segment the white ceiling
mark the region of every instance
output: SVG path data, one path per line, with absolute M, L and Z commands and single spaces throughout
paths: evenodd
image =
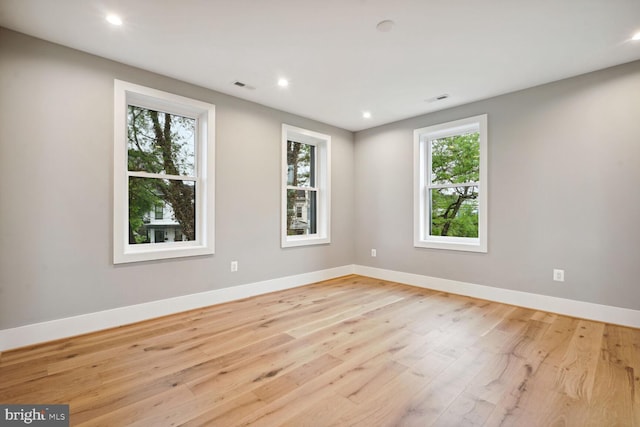
M 629 40 L 640 28 L 640 0 L 247 0 L 0 0 L 0 26 L 276 108 L 355 131 L 639 59 L 640 43 Z M 120 14 L 125 24 L 116 28 L 104 21 L 107 12 Z M 376 23 L 390 18 L 396 24 L 390 32 L 376 31 Z M 288 89 L 276 86 L 280 76 L 291 80 Z M 432 103 L 425 101 L 445 93 L 451 96 L 446 100 Z M 236 79 L 256 88 L 252 90 L 231 85 Z M 372 118 L 364 119 L 361 112 L 370 110 Z

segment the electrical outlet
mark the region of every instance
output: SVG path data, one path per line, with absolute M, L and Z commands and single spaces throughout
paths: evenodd
M 371 257 L 375 257 L 377 256 L 377 252 L 376 249 L 371 249 Z
M 238 270 L 238 261 L 232 261 L 230 266 L 231 272 L 237 272 Z
M 553 280 L 556 281 L 560 282 L 564 282 L 564 270 L 560 269 L 554 269 L 553 272 Z

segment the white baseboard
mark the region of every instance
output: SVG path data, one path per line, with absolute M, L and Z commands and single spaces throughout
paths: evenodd
M 0 351 L 22 347 L 35 344 L 97 331 L 190 310 L 244 298 L 305 285 L 346 275 L 353 274 L 354 265 L 348 265 L 334 268 L 231 287 L 161 300 L 60 319 L 8 329 L 0 330 Z
M 626 326 L 640 328 L 640 311 L 624 308 L 604 305 L 543 295 L 481 285 L 415 274 L 358 265 L 354 265 L 354 274 L 416 286 L 449 293 L 467 296 L 554 313 L 585 319 Z
M 637 328 L 640 328 L 640 311 L 499 288 L 415 274 L 358 265 L 346 265 L 334 268 L 193 294 L 50 321 L 8 329 L 0 330 L 0 351 L 7 350 L 97 331 L 190 310 L 281 290 L 288 289 L 351 274 L 356 274 L 446 292 L 576 317 Z

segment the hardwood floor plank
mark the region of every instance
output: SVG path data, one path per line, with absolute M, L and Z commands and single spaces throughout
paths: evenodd
M 71 425 L 92 426 L 369 426 L 599 426 L 640 426 L 640 330 L 589 321 L 352 275 L 323 282 L 212 306 L 108 330 L 0 353 L 0 403 L 69 403 Z
M 155 394 L 145 399 L 141 400 L 129 405 L 124 405 L 114 410 L 99 416 L 91 417 L 83 422 L 79 422 L 78 416 L 74 417 L 74 425 L 85 427 L 102 427 L 127 426 L 140 419 L 143 419 L 163 407 L 174 407 L 189 401 L 193 400 L 194 396 L 186 386 L 178 386 L 161 393 Z
M 407 367 L 397 362 L 383 358 L 374 358 L 360 365 L 358 376 L 336 390 L 336 393 L 344 397 L 357 404 L 359 404 L 367 400 L 381 389 L 385 388 L 387 384 L 407 369 Z
M 209 376 L 213 372 L 220 372 L 220 369 L 225 367 L 231 355 L 227 354 L 217 358 L 213 358 L 201 363 L 190 363 L 185 366 L 171 366 L 170 372 L 163 372 L 158 375 L 144 375 L 133 377 L 126 377 L 120 381 L 116 381 L 88 390 L 88 393 L 70 400 L 72 416 L 80 422 L 92 417 L 99 416 L 114 410 L 122 406 L 131 404 L 178 386 Z M 279 335 L 264 340 L 242 349 L 236 353 L 239 360 L 234 363 L 241 363 L 244 357 L 254 356 L 267 349 L 291 340 L 291 336 Z
M 630 425 L 640 426 L 640 331 L 605 325 L 602 346 L 595 379 L 593 395 L 587 409 L 587 420 L 595 425 L 605 425 L 613 419 L 626 419 L 631 420 Z M 606 405 L 599 404 L 607 401 Z
M 578 323 L 578 328 L 574 334 L 565 357 L 560 366 L 560 370 L 557 379 L 558 385 L 564 392 L 568 396 L 575 399 L 582 399 L 590 402 L 593 388 L 600 349 L 600 345 L 605 325 L 601 323 L 592 322 L 583 320 Z
M 525 352 L 520 344 L 521 340 L 516 336 L 517 342 L 512 339 L 504 342 L 502 350 L 518 350 L 515 354 L 522 358 L 522 369 L 519 376 L 521 383 L 516 382 L 503 392 L 501 400 L 496 403 L 496 407 L 487 421 L 487 425 L 510 425 L 515 426 L 526 423 L 532 426 L 547 426 L 559 422 L 564 426 L 566 407 L 574 402 L 568 401 L 558 386 L 556 379 L 562 362 L 565 358 L 571 342 L 571 338 L 577 329 L 579 321 L 575 319 L 559 316 L 541 335 L 536 334 L 542 329 L 536 327 L 529 330 L 535 334 L 535 341 L 533 345 L 526 347 L 529 342 L 524 336 Z M 546 409 L 541 412 L 541 407 Z M 529 337 L 533 336 L 530 332 Z
M 459 397 L 455 399 L 443 413 L 438 417 L 432 425 L 438 427 L 464 426 L 465 427 L 480 426 L 484 425 L 486 421 L 495 408 L 495 405 L 482 399 L 463 392 Z

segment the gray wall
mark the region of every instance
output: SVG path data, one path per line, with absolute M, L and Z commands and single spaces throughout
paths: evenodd
M 354 160 L 353 133 L 343 130 L 39 40 L 0 28 L 0 329 L 7 328 L 113 308 L 345 265 L 354 263 L 353 166 Z M 216 104 L 216 254 L 212 256 L 113 266 L 112 261 L 112 222 L 113 82 L 116 78 Z M 280 154 L 281 126 L 282 122 L 332 135 L 332 243 L 327 246 L 280 249 Z M 229 273 L 230 260 L 239 260 L 239 273 Z
M 640 308 L 640 61 L 356 133 L 356 260 L 357 264 L 634 309 Z M 488 112 L 489 152 L 489 253 L 483 254 L 413 248 L 412 243 L 412 198 L 413 184 L 412 157 L 413 129 Z M 565 283 L 552 282 L 552 268 L 565 268 Z M 377 248 L 377 258 L 370 258 L 370 248 Z
M 350 132 L 5 30 L 0 28 L 0 329 L 355 263 L 389 269 L 640 310 L 640 232 L 636 222 L 640 219 L 640 95 L 640 61 L 630 64 L 356 133 Z M 217 145 L 216 196 L 216 252 L 214 256 L 113 266 L 112 261 L 112 196 L 113 78 L 125 80 L 216 104 Z M 412 129 L 483 113 L 489 113 L 489 254 L 479 254 L 412 248 Z M 280 127 L 283 122 L 332 135 L 332 245 L 284 249 L 279 248 L 280 172 Z M 551 280 L 552 268 L 565 268 L 566 282 L 559 284 Z M 229 261 L 239 260 L 240 272 L 229 273 Z M 378 250 L 378 258 L 369 257 L 371 247 Z

